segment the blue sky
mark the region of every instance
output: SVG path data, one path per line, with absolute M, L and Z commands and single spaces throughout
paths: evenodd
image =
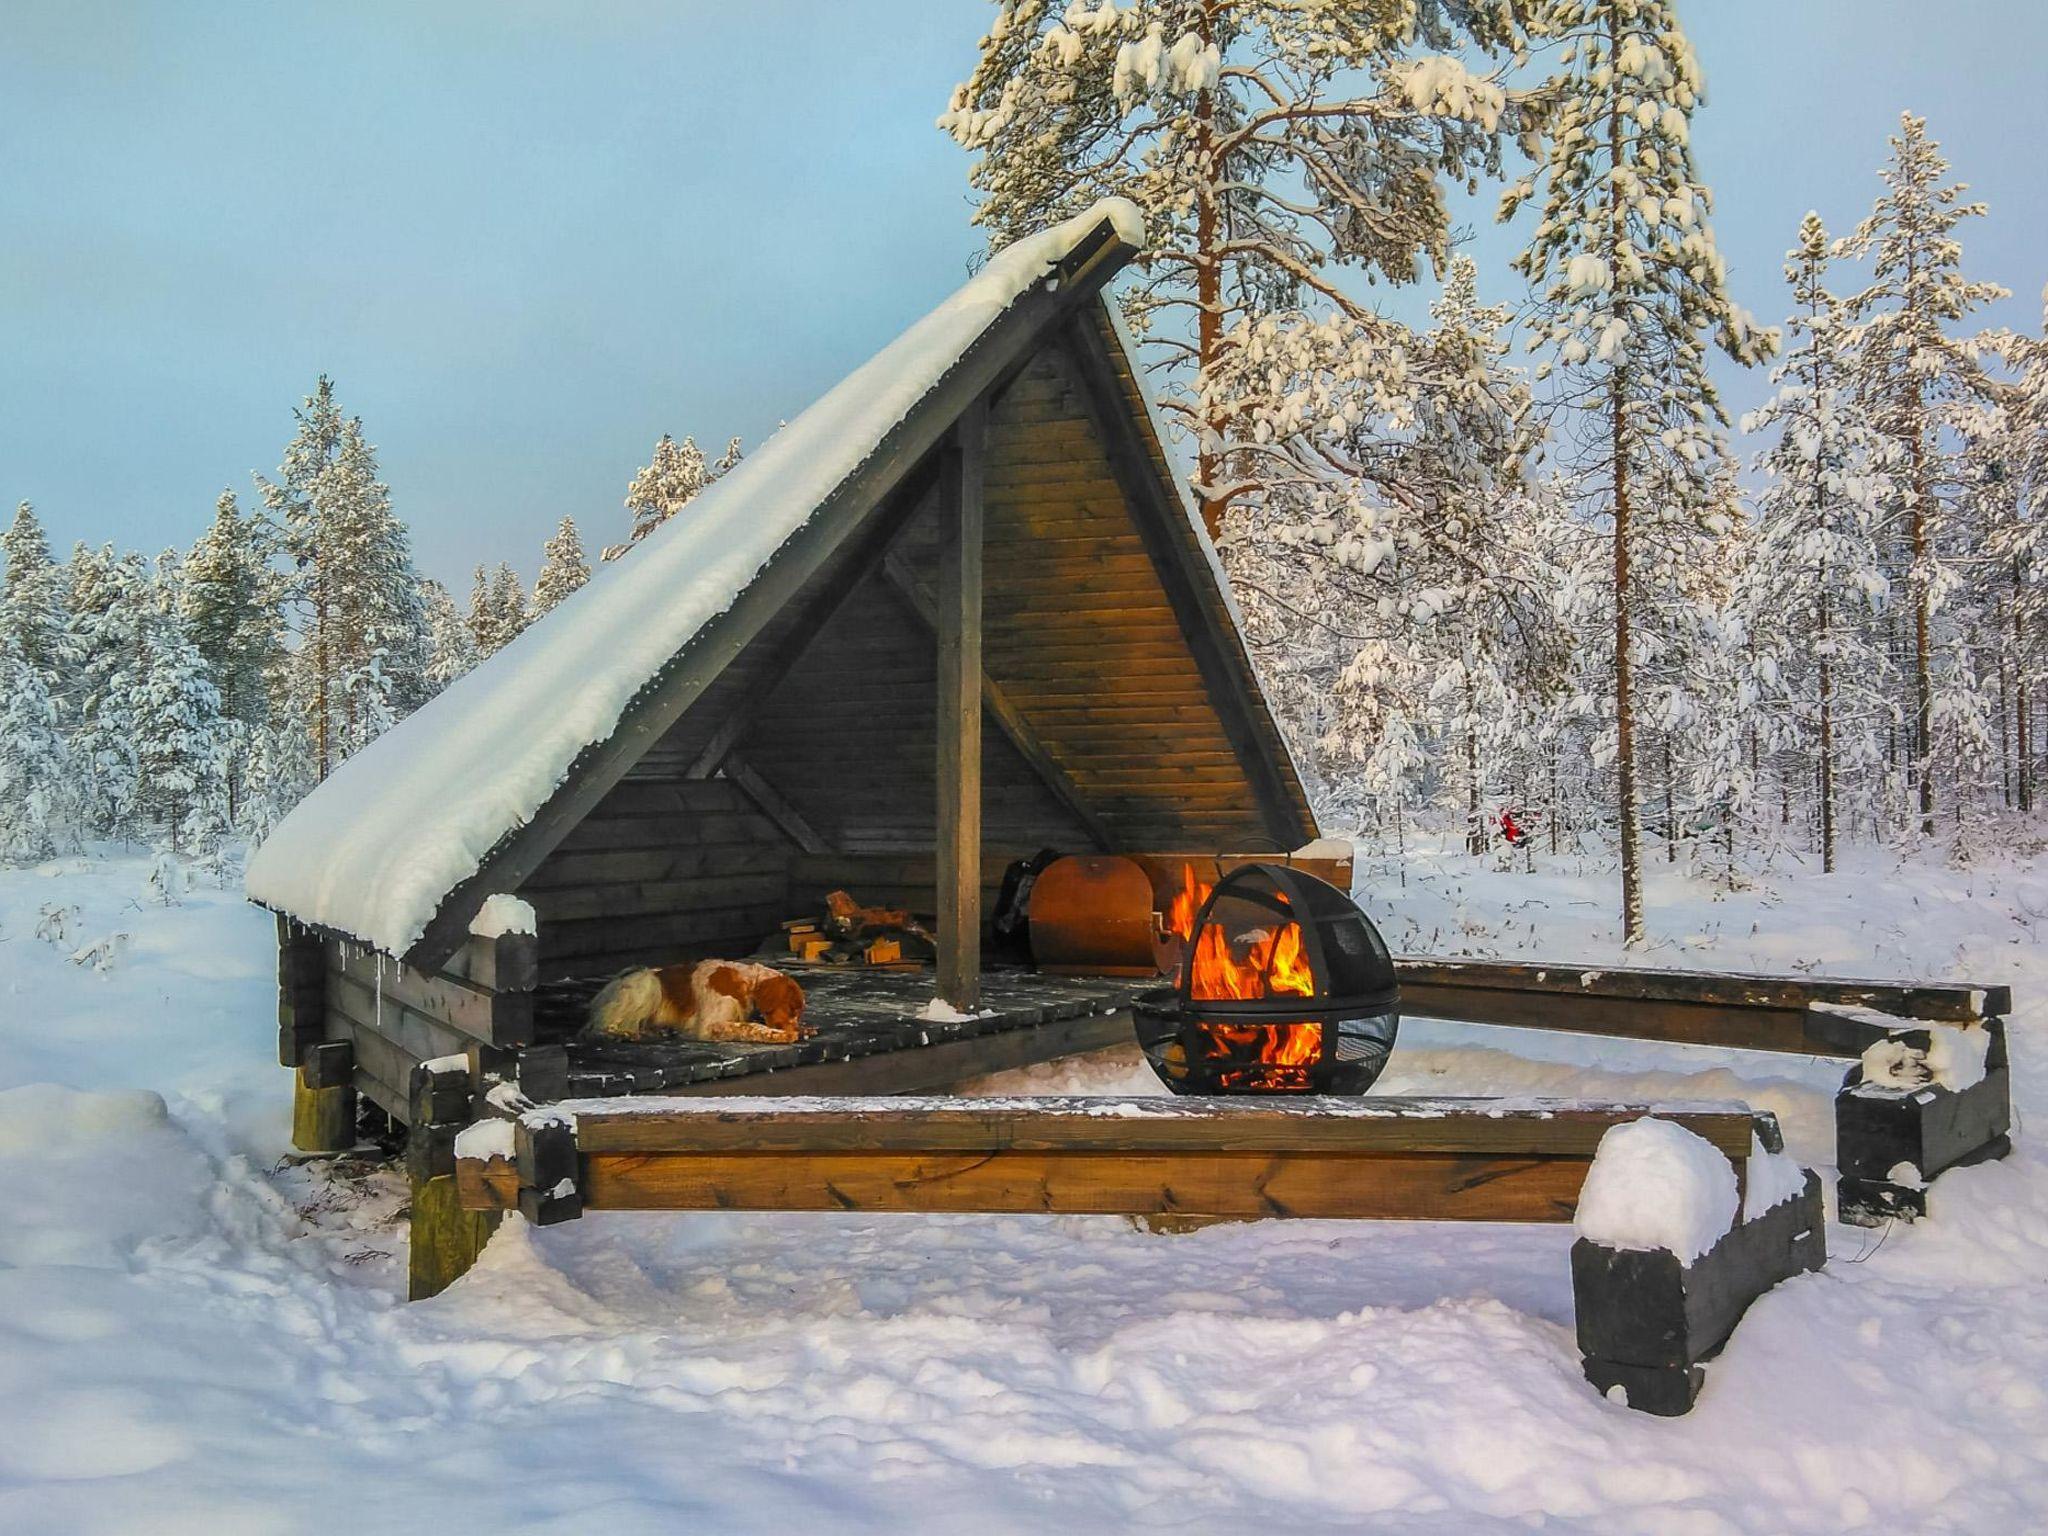
M 0 130 L 8 147 L 0 263 L 0 499 L 33 499 L 62 547 L 83 536 L 151 550 L 195 537 L 220 489 L 276 465 L 295 404 L 323 369 L 366 424 L 427 571 L 460 586 L 470 563 L 509 557 L 529 576 L 555 519 L 573 513 L 592 547 L 622 535 L 624 486 L 660 432 L 758 441 L 959 282 L 974 251 L 963 155 L 930 124 L 972 56 L 989 7 L 975 0 L 356 0 L 321 5 L 263 0 L 8 0 L 0 9 Z M 2036 329 L 2048 266 L 2048 94 L 2037 87 L 2048 11 L 2013 0 L 1693 0 L 1681 9 L 1707 70 L 1711 96 L 1694 135 L 1740 299 L 1767 319 L 1784 309 L 1779 260 L 1808 206 L 1844 232 L 1869 206 L 1886 135 L 1905 106 L 1922 113 L 1992 215 L 1966 231 L 1971 272 L 2016 290 L 1996 319 Z M 1479 220 L 1472 231 L 1490 298 L 1520 296 L 1505 263 L 1517 240 Z M 1730 383 L 1738 409 L 1761 396 L 1760 378 Z

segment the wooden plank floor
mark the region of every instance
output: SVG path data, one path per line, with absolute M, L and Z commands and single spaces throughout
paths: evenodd
M 1123 1013 L 1137 994 L 1158 984 L 1152 979 L 1054 977 L 1021 970 L 986 970 L 982 980 L 983 1017 L 941 1022 L 918 1017 L 936 993 L 931 971 L 886 971 L 853 967 L 788 967 L 807 989 L 806 1024 L 816 1033 L 793 1045 L 756 1045 L 670 1040 L 655 1042 L 584 1041 L 574 1038 L 589 1000 L 609 977 L 575 978 L 543 983 L 535 1003 L 541 1039 L 567 1048 L 570 1096 L 717 1091 L 738 1079 L 988 1040 L 989 1070 L 1078 1049 L 1101 1048 L 1113 1031 L 1073 1031 L 1071 1021 L 1109 1020 Z M 1047 1052 L 1029 1050 L 1024 1039 L 994 1039 L 1037 1031 L 1049 1042 Z M 932 1079 L 905 1059 L 905 1087 L 924 1086 Z M 876 1061 L 863 1078 L 885 1081 L 890 1074 Z M 946 1056 L 970 1059 L 972 1051 L 947 1051 Z

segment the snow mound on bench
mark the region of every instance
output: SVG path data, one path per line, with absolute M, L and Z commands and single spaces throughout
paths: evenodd
M 868 458 L 992 324 L 1106 219 L 1126 245 L 1143 246 L 1143 216 L 1127 199 L 1108 199 L 1068 221 L 1005 247 L 965 285 L 786 426 L 622 560 L 603 565 L 583 588 L 409 718 L 345 762 L 276 828 L 248 864 L 244 886 L 252 900 L 399 955 L 412 948 L 445 896 L 473 874 L 500 839 L 527 823 L 549 799 L 583 749 L 610 739 L 629 703 L 708 622 L 721 615 L 836 488 Z
M 1612 1127 L 1603 1135 L 1581 1192 L 1573 1226 L 1579 1236 L 1608 1247 L 1635 1250 L 1666 1249 L 1688 1263 L 1709 1251 L 1729 1231 L 1738 1213 L 1739 1197 L 1733 1166 L 1710 1142 L 1672 1121 L 1649 1117 Z

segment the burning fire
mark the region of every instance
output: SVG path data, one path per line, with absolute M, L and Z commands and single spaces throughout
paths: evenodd
M 1194 939 L 1192 953 L 1185 962 L 1191 966 L 1189 996 L 1197 1001 L 1243 1001 L 1278 996 L 1314 996 L 1314 979 L 1305 954 L 1300 925 L 1291 921 L 1240 936 L 1246 942 L 1242 954 L 1233 954 L 1230 940 L 1220 925 L 1211 922 L 1196 939 L 1194 929 L 1196 916 L 1213 887 L 1198 880 L 1192 866 L 1183 865 L 1183 886 L 1167 906 L 1166 930 L 1180 939 L 1184 947 Z

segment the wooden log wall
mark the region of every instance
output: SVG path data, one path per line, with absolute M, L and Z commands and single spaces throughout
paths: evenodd
M 474 1047 L 505 1049 L 533 1040 L 533 992 L 539 977 L 534 937 L 509 934 L 492 939 L 473 938 L 452 957 L 442 973 L 429 975 L 362 945 L 329 936 L 324 942 L 325 1039 L 352 1048 L 355 1089 L 402 1123 L 414 1123 L 414 1090 L 423 1063 L 451 1056 L 468 1056 Z
M 731 781 L 717 778 L 668 782 L 626 780 L 605 796 L 591 816 L 575 827 L 517 892 L 534 906 L 539 920 L 540 966 L 545 976 L 600 974 L 636 963 L 669 963 L 705 956 L 748 952 L 789 913 L 789 863 L 794 847 L 780 829 Z

